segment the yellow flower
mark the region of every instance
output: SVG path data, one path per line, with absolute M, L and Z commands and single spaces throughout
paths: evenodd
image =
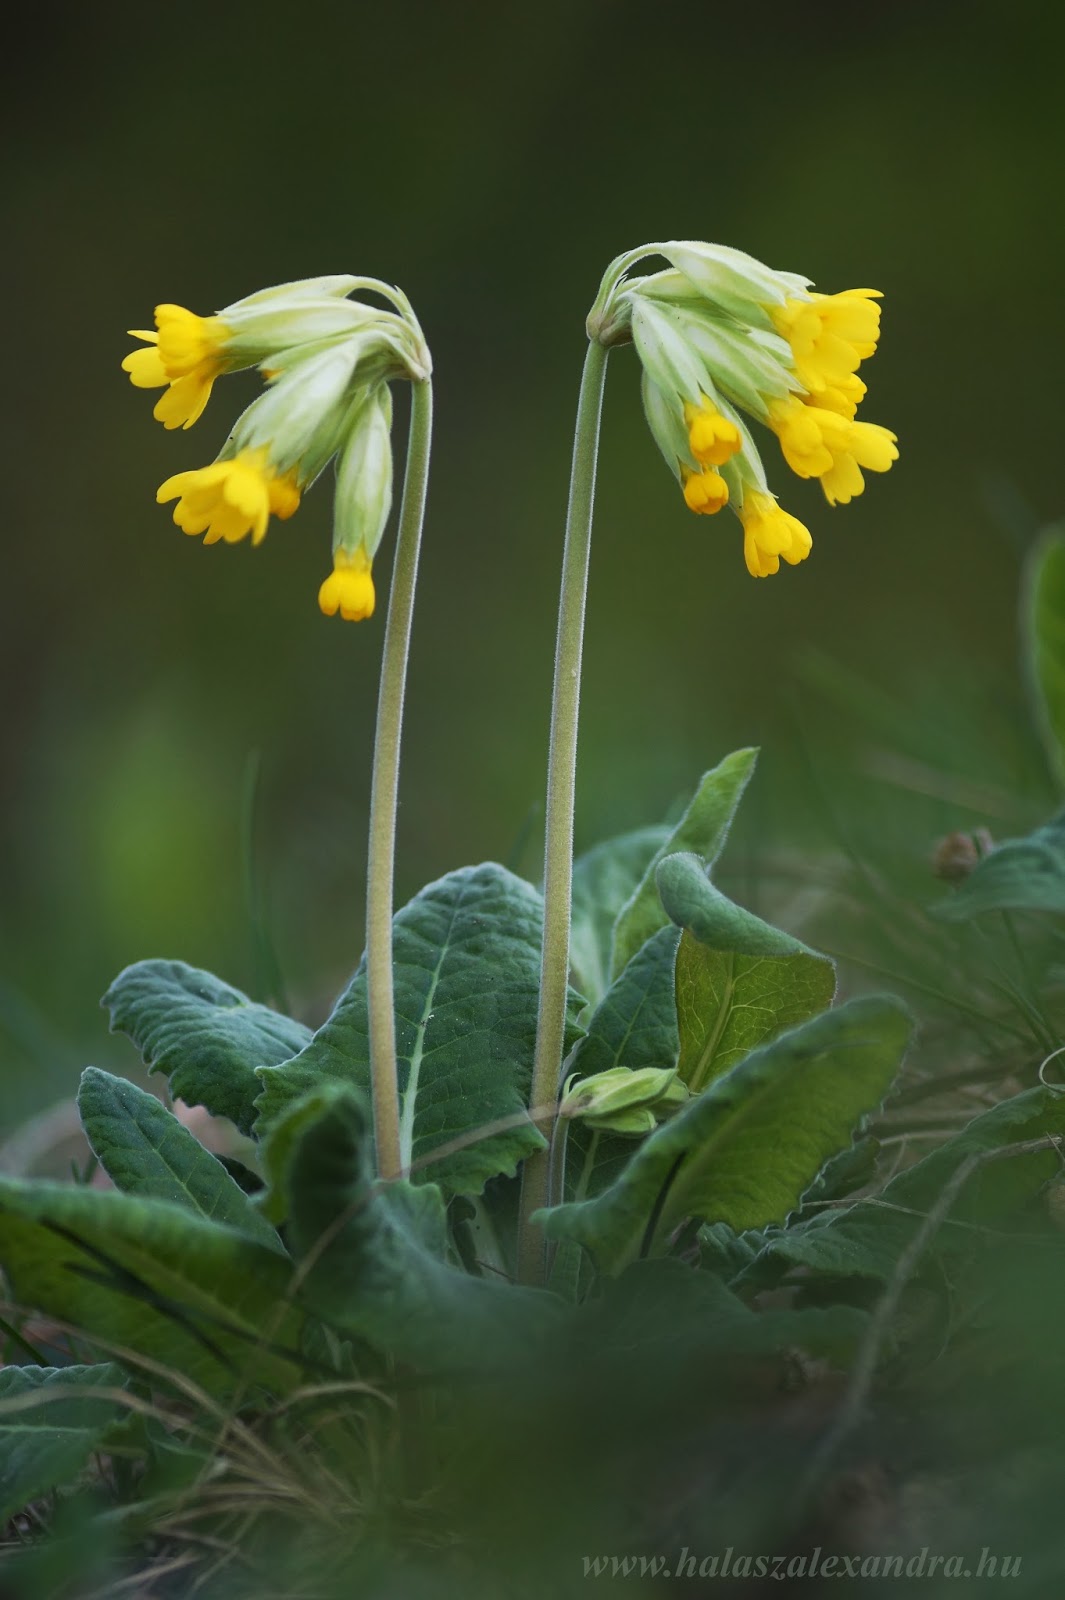
M 341 550 L 334 551 L 334 570 L 320 587 L 318 599 L 320 609 L 327 616 L 334 616 L 339 611 L 344 620 L 359 621 L 372 617 L 375 604 L 375 591 L 371 573 L 370 558 L 359 548 L 352 556 Z
M 769 420 L 780 441 L 783 454 L 790 468 L 801 478 L 820 477 L 824 492 L 830 503 L 846 503 L 865 489 L 861 468 L 884 473 L 898 457 L 896 435 L 880 425 L 863 422 L 793 396 L 785 400 L 771 402 Z
M 684 407 L 684 417 L 687 424 L 690 448 L 695 460 L 705 467 L 722 465 L 741 448 L 742 443 L 739 430 L 734 422 L 724 416 L 711 401 L 704 398 L 698 407 L 687 401 Z
M 144 340 L 147 347 L 133 351 L 121 363 L 135 387 L 148 388 L 169 386 L 154 408 L 154 415 L 168 429 L 191 427 L 206 407 L 215 380 L 226 368 L 224 352 L 229 333 L 228 325 L 219 316 L 203 318 L 179 306 L 164 303 L 155 308 L 156 331 L 130 330 L 131 336 Z
M 264 538 L 271 512 L 284 521 L 297 510 L 301 496 L 294 471 L 278 474 L 270 465 L 266 449 L 241 451 L 235 458 L 217 461 L 210 466 L 177 474 L 167 479 L 156 493 L 159 504 L 177 498 L 173 521 L 188 535 L 204 534 L 206 545 L 222 539 L 235 543 L 250 533 L 255 545 Z
M 683 492 L 685 501 L 689 509 L 698 514 L 712 515 L 721 510 L 729 499 L 728 485 L 720 474 L 712 469 L 696 473 L 683 471 Z
M 778 332 L 787 340 L 791 348 L 797 375 L 807 390 L 817 395 L 826 388 L 846 386 L 862 360 L 874 354 L 879 336 L 880 323 L 879 290 L 855 289 L 832 295 L 815 294 L 808 300 L 787 299 L 783 307 L 771 307 L 771 315 Z
M 807 528 L 796 518 L 782 509 L 772 495 L 748 487 L 740 514 L 744 530 L 744 554 L 747 567 L 752 576 L 764 577 L 778 572 L 780 558 L 794 566 L 807 557 L 812 547 L 812 538 Z
M 824 409 L 837 412 L 840 416 L 853 418 L 859 405 L 867 393 L 867 386 L 857 374 L 853 373 L 839 379 L 835 384 L 825 387 L 816 394 L 816 404 Z

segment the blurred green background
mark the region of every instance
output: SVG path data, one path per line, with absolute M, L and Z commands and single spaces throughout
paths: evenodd
M 410 685 L 397 889 L 401 899 L 451 866 L 491 855 L 536 875 L 562 522 L 585 314 L 608 259 L 647 238 L 697 236 L 737 245 L 830 289 L 870 284 L 885 290 L 885 329 L 865 413 L 899 432 L 902 461 L 851 507 L 831 511 L 768 450 L 773 482 L 816 539 L 810 561 L 763 584 L 747 577 L 735 520 L 691 518 L 643 427 L 633 352 L 616 354 L 608 383 L 586 655 L 578 842 L 657 817 L 733 744 L 767 747 L 748 833 L 782 844 L 807 832 L 795 740 L 797 663 L 814 648 L 922 715 L 922 696 L 967 683 L 1011 721 L 1018 563 L 1039 522 L 1060 513 L 1061 7 L 1020 0 L 1009 8 L 938 4 L 784 6 L 544 0 L 539 4 L 193 4 L 35 10 L 3 69 L 11 235 L 4 255 L 6 506 L 0 628 L 4 712 L 0 750 L 0 1120 L 6 1125 L 73 1089 L 80 1064 L 133 1060 L 107 1030 L 96 1000 L 120 966 L 143 955 L 176 955 L 246 986 L 254 979 L 240 852 L 242 791 L 260 753 L 256 842 L 280 960 L 296 1009 L 315 1021 L 361 952 L 369 759 L 383 613 L 357 628 L 321 618 L 314 594 L 329 565 L 330 494 L 325 482 L 260 549 L 203 546 L 178 534 L 153 492 L 167 474 L 211 460 L 252 380 L 228 379 L 193 432 L 166 435 L 119 369 L 127 338 L 166 299 L 206 312 L 265 285 L 318 272 L 364 271 L 400 282 L 417 307 L 437 361 L 438 433 Z M 1004 738 L 969 780 L 1015 786 L 1027 757 Z M 837 719 L 815 695 L 802 712 L 811 749 Z

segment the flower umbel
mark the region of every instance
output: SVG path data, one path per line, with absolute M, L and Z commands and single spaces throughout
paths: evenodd
M 204 543 L 262 542 L 272 515 L 284 520 L 296 513 L 301 497 L 332 459 L 337 458 L 338 483 L 334 540 L 334 572 L 321 587 L 319 598 L 324 613 L 358 621 L 374 613 L 371 565 L 390 511 L 392 477 L 390 380 L 400 377 L 423 383 L 431 372 L 431 359 L 413 312 L 402 293 L 375 279 L 338 276 L 304 280 L 258 292 L 207 318 L 170 303 L 155 307 L 156 330 L 137 333 L 145 344 L 122 362 L 136 388 L 166 387 L 154 411 L 167 428 L 190 427 L 202 413 L 218 377 L 257 365 L 266 380 L 266 390 L 243 412 L 213 464 L 171 475 L 158 489 L 158 502 L 177 500 L 173 520 L 185 533 L 204 536 Z M 357 289 L 369 289 L 391 303 L 388 310 L 348 297 Z
M 860 288 L 827 295 L 812 291 L 806 278 L 770 268 L 739 251 L 712 244 L 673 241 L 645 246 L 618 258 L 608 270 L 588 321 L 589 336 L 607 346 L 632 340 L 643 365 L 643 400 L 649 426 L 692 511 L 710 516 L 729 504 L 743 524 L 746 565 L 754 576 L 765 576 L 804 559 L 813 544 L 808 529 L 778 506 L 768 486 L 758 449 L 740 413 L 770 428 L 778 438 L 786 463 L 800 478 L 817 478 L 830 505 L 845 504 L 865 490 L 864 471 L 886 472 L 898 457 L 896 436 L 883 426 L 856 419 L 867 389 L 857 370 L 876 350 L 880 332 L 880 291 Z M 635 277 L 632 269 L 647 255 L 665 256 L 669 269 Z

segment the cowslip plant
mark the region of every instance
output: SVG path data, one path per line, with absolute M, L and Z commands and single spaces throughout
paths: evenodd
M 710 516 L 729 503 L 743 524 L 745 561 L 752 576 L 765 577 L 807 558 L 812 536 L 771 494 L 757 447 L 739 412 L 743 411 L 777 433 L 787 464 L 801 477 L 818 477 L 830 504 L 848 501 L 865 488 L 861 466 L 884 472 L 898 455 L 892 432 L 854 418 L 866 390 L 857 367 L 876 350 L 880 322 L 877 290 L 853 290 L 830 296 L 812 293 L 807 278 L 773 270 L 741 251 L 713 244 L 676 241 L 643 245 L 618 257 L 607 269 L 587 320 L 588 346 L 578 406 L 556 648 L 546 812 L 545 931 L 532 1102 L 535 1108 L 554 1105 L 560 1077 L 569 964 L 573 843 L 580 680 L 601 410 L 609 349 L 632 342 L 642 364 L 644 409 L 652 434 L 680 483 L 689 509 Z M 548 1198 L 548 1162 L 542 1154 L 527 1165 L 522 1205 L 524 1273 L 539 1282 L 545 1269 L 544 1248 L 534 1218 Z M 663 256 L 670 270 L 643 276 L 632 275 L 642 259 Z
M 25 1489 L 35 1495 L 81 1470 L 96 1450 L 127 1450 L 157 1470 L 179 1431 L 172 1417 L 133 1436 L 123 1408 L 166 1386 L 206 1407 L 230 1453 L 245 1451 L 279 1494 L 284 1439 L 316 1469 L 289 1482 L 292 1501 L 400 1458 L 367 1418 L 407 1385 L 391 1427 L 425 1428 L 433 1443 L 406 1463 L 450 1461 L 465 1420 L 500 1407 L 518 1428 L 535 1430 L 534 1353 L 555 1381 L 595 1350 L 590 1382 L 654 1350 L 655 1402 L 666 1393 L 679 1339 L 690 1363 L 797 1348 L 875 1366 L 880 1327 L 830 1285 L 848 1276 L 898 1293 L 944 1185 L 952 1200 L 978 1162 L 1009 1153 L 1009 1176 L 980 1186 L 979 1217 L 1020 1219 L 1056 1168 L 1050 1140 L 1065 1133 L 1065 1100 L 1044 1084 L 1023 1092 L 893 1181 L 885 1209 L 856 1197 L 869 1180 L 868 1139 L 852 1144 L 889 1092 L 911 1036 L 908 1011 L 892 998 L 869 994 L 837 1004 L 834 962 L 730 899 L 713 879 L 758 753 L 738 749 L 703 775 L 679 821 L 638 829 L 572 858 L 577 713 L 600 410 L 609 348 L 635 345 L 649 427 L 695 512 L 737 511 L 749 570 L 762 577 L 809 554 L 810 534 L 775 504 L 746 416 L 777 434 L 788 466 L 843 504 L 896 457 L 893 435 L 854 416 L 880 325 L 874 291 L 815 296 L 805 280 L 716 245 L 660 244 L 626 254 L 609 269 L 592 311 L 574 450 L 556 659 L 543 890 L 492 861 L 447 872 L 392 915 L 398 742 L 431 440 L 430 359 L 419 324 L 401 292 L 368 277 L 317 278 L 261 292 L 206 318 L 166 305 L 124 366 L 137 387 L 163 389 L 155 414 L 169 429 L 192 426 L 227 373 L 258 366 L 266 383 L 211 465 L 169 478 L 159 491 L 181 529 L 210 543 L 263 538 L 272 515 L 285 519 L 331 460 L 336 463 L 334 566 L 318 597 L 323 612 L 357 620 L 373 613 L 372 565 L 391 503 L 391 382 L 412 383 L 412 421 L 384 647 L 373 782 L 366 954 L 326 1022 L 316 1031 L 182 961 L 144 960 L 121 972 L 104 998 L 111 1018 L 178 1098 L 231 1120 L 246 1140 L 240 1160 L 220 1161 L 152 1094 L 90 1067 L 78 1093 L 82 1128 L 111 1188 L 0 1178 L 0 1257 L 14 1300 L 76 1328 L 108 1361 L 0 1384 L 0 1436 L 46 1405 L 68 1406 L 63 1450 L 40 1434 Z M 756 1316 L 752 1296 L 800 1267 L 819 1274 L 823 1301 Z M 957 917 L 982 893 L 1000 905 L 1008 861 L 982 865 L 951 903 Z M 211 1456 L 190 1433 L 178 1499 L 207 1491 Z M 324 1398 L 333 1406 L 322 1426 L 286 1435 L 277 1418 Z M 633 276 L 645 255 L 663 255 L 669 270 Z M 1061 659 L 1042 651 L 1039 672 L 1056 685 Z M 178 1519 L 169 1488 L 155 1504 Z M 615 1410 L 648 1403 L 633 1392 Z
M 335 275 L 298 281 L 257 292 L 206 318 L 170 303 L 155 307 L 156 330 L 132 330 L 144 343 L 121 363 L 136 387 L 166 388 L 153 413 L 169 429 L 192 426 L 204 412 L 218 376 L 257 366 L 267 389 L 240 417 L 212 465 L 170 477 L 157 490 L 160 503 L 178 499 L 173 521 L 185 532 L 210 542 L 264 539 L 271 514 L 285 520 L 296 512 L 302 495 L 332 460 L 337 464 L 332 567 L 317 596 L 323 614 L 358 621 L 372 616 L 376 600 L 371 565 L 384 533 L 392 502 L 391 380 L 408 379 L 413 393 L 408 460 L 382 667 L 372 781 L 367 902 L 367 945 L 375 1058 L 374 1107 L 377 1152 L 383 1175 L 401 1170 L 391 966 L 391 926 L 401 724 L 432 429 L 431 356 L 409 301 L 401 291 L 375 278 Z M 388 302 L 388 310 L 350 297 L 369 290 Z

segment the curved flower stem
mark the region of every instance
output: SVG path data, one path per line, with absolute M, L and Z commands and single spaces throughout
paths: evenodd
M 396 1178 L 405 1166 L 401 1145 L 394 1006 L 392 928 L 395 843 L 401 732 L 413 608 L 430 458 L 432 422 L 432 389 L 429 380 L 412 383 L 411 415 L 402 503 L 391 584 L 381 672 L 371 791 L 367 902 L 366 967 L 374 1133 L 379 1177 Z
M 544 891 L 544 928 L 536 1047 L 530 1101 L 531 1108 L 552 1107 L 552 1114 L 538 1116 L 537 1124 L 550 1141 L 562 1065 L 568 991 L 574 807 L 581 663 L 600 420 L 608 351 L 594 339 L 589 345 L 582 376 L 571 475 L 556 648 L 547 792 Z M 525 1283 L 542 1284 L 546 1271 L 545 1243 L 541 1230 L 531 1222 L 532 1215 L 548 1203 L 550 1178 L 549 1149 L 530 1155 L 523 1170 L 519 1240 L 519 1275 Z

